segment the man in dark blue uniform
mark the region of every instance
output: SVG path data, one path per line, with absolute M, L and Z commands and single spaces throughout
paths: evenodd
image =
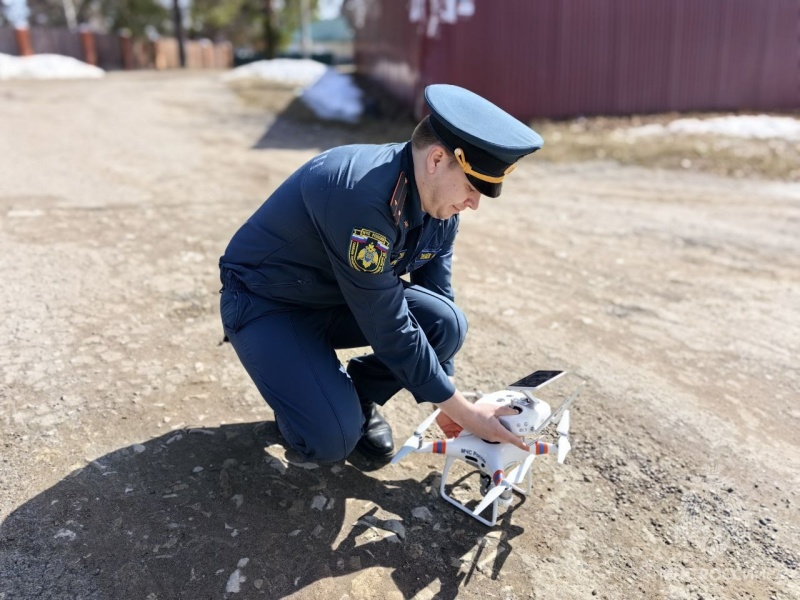
M 309 461 L 343 460 L 355 447 L 374 460 L 389 461 L 394 451 L 391 429 L 376 409 L 405 387 L 418 402 L 432 402 L 442 409 L 439 423 L 449 435 L 464 428 L 489 441 L 505 441 L 525 446 L 495 418 L 512 410 L 469 403 L 452 383 L 453 359 L 464 341 L 467 325 L 462 311 L 453 303 L 451 264 L 460 211 L 479 208 L 480 196 L 498 197 L 503 179 L 518 159 L 540 148 L 543 141 L 534 131 L 482 97 L 452 85 L 432 85 L 424 91 L 431 113 L 418 125 L 409 143 L 343 146 L 323 152 L 292 174 L 235 234 L 220 261 L 222 283 L 221 314 L 225 332 L 250 376 L 275 414 L 279 429 L 288 444 Z M 370 345 L 374 353 L 351 359 L 346 370 L 340 363 L 334 350 Z

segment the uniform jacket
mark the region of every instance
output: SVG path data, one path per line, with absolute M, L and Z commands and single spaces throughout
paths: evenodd
M 320 309 L 348 305 L 372 349 L 418 400 L 440 402 L 449 398 L 455 391 L 425 336 L 407 309 L 401 275 L 410 273 L 410 281 L 452 299 L 451 270 L 453 243 L 458 227 L 458 215 L 446 220 L 433 219 L 422 211 L 413 172 L 410 142 L 403 144 L 342 146 L 325 152 L 312 159 L 288 178 L 235 234 L 220 261 L 222 272 L 230 271 L 263 302 L 268 312 L 303 308 Z

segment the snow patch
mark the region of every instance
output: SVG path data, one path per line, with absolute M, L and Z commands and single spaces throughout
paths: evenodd
M 29 56 L 19 57 L 0 53 L 0 80 L 21 79 L 62 79 L 85 78 L 102 78 L 106 74 L 103 69 L 88 64 L 72 57 L 53 54 L 40 54 Z
M 800 119 L 791 117 L 773 116 L 763 115 L 746 115 L 738 116 L 734 115 L 704 119 L 692 118 L 675 119 L 666 125 L 658 124 L 651 124 L 626 130 L 623 134 L 633 137 L 640 137 L 676 134 L 696 135 L 709 134 L 755 139 L 775 139 L 800 140 Z
M 329 69 L 324 75 L 302 93 L 301 99 L 319 118 L 353 123 L 357 123 L 363 111 L 362 92 L 354 82 L 352 78 L 333 69 Z
M 222 76 L 223 80 L 228 81 L 255 79 L 300 87 L 300 100 L 313 111 L 318 118 L 353 123 L 357 122 L 363 112 L 362 92 L 354 82 L 353 78 L 321 63 L 307 59 L 275 59 L 257 61 L 238 67 Z
M 304 87 L 311 85 L 324 75 L 328 69 L 327 65 L 308 59 L 274 59 L 257 61 L 236 68 L 222 76 L 223 80 L 228 81 L 247 79 L 257 79 L 290 85 L 295 85 Z

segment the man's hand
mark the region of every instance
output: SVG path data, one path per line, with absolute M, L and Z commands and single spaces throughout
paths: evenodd
M 455 393 L 451 398 L 437 404 L 446 418 L 440 420 L 441 416 L 437 417 L 437 422 L 448 437 L 452 437 L 451 432 L 460 433 L 461 428 L 465 429 L 484 440 L 492 442 L 501 442 L 510 443 L 519 448 L 526 451 L 531 450 L 525 442 L 503 426 L 497 417 L 516 414 L 515 410 L 508 406 L 497 406 L 489 404 L 473 404 L 467 401 L 457 389 Z
M 447 438 L 456 438 L 463 430 L 463 428 L 445 413 L 440 411 L 436 418 L 436 422 Z

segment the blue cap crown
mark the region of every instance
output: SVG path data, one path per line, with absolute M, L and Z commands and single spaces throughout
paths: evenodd
M 544 141 L 535 131 L 486 99 L 468 90 L 453 85 L 435 84 L 425 88 L 425 98 L 430 110 L 430 124 L 442 143 L 452 151 L 471 183 L 483 194 L 490 197 L 499 197 L 503 180 L 520 158 L 541 148 Z

